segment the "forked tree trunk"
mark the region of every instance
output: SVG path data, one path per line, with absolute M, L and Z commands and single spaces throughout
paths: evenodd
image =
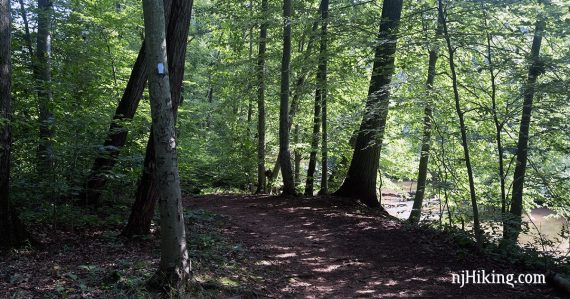
M 184 75 L 184 69 L 187 45 L 187 40 L 190 23 L 193 1 L 181 0 L 174 0 L 172 3 L 172 11 L 170 15 L 171 20 L 168 24 L 168 29 L 167 46 L 169 74 L 171 90 L 172 108 L 173 116 L 176 124 L 177 111 L 182 95 L 182 83 Z M 159 196 L 157 178 L 155 177 L 157 164 L 155 157 L 155 147 L 153 141 L 154 135 L 152 127 L 147 146 L 143 168 L 143 172 L 138 184 L 134 202 L 128 222 L 122 232 L 123 236 L 142 235 L 150 233 L 150 228 L 155 208 L 156 202 Z
M 283 0 L 283 15 L 284 19 L 283 30 L 283 54 L 281 68 L 280 112 L 279 121 L 279 158 L 283 180 L 283 195 L 293 195 L 296 193 L 294 183 L 291 161 L 291 157 L 289 149 L 289 84 L 290 70 L 291 48 L 291 20 L 292 0 Z
M 291 130 L 293 121 L 299 106 L 299 102 L 301 98 L 304 94 L 304 88 L 306 79 L 309 72 L 309 68 L 311 65 L 308 61 L 313 51 L 314 42 L 316 37 L 316 33 L 318 28 L 319 21 L 317 20 L 313 22 L 309 36 L 309 38 L 306 49 L 304 51 L 304 62 L 301 67 L 301 71 L 299 72 L 297 77 L 295 81 L 295 85 L 292 92 L 293 96 L 290 107 L 289 114 L 289 131 Z M 280 170 L 280 166 L 279 157 L 277 158 L 272 171 L 272 176 L 269 180 L 274 181 L 277 177 Z M 303 52 L 302 46 L 300 51 Z M 319 13 L 321 10 L 319 7 Z
M 40 140 L 38 148 L 38 171 L 43 175 L 50 172 L 53 166 L 54 161 L 53 144 L 52 140 L 53 136 L 53 132 L 54 116 L 51 110 L 53 99 L 51 88 L 51 36 L 50 34 L 53 9 L 51 0 L 38 0 L 37 42 L 36 59 L 35 64 L 36 70 L 36 85 L 38 97 L 39 123 L 39 132 Z
M 145 86 L 147 80 L 145 42 L 143 41 L 136 60 L 131 72 L 128 82 L 108 130 L 102 150 L 96 158 L 85 183 L 84 190 L 79 198 L 86 204 L 91 205 L 95 205 L 99 202 L 102 191 L 107 181 L 107 175 L 113 168 L 116 163 L 121 148 L 126 144 L 128 131 L 123 125 L 123 122 L 130 120 L 134 117 L 139 104 L 142 97 Z M 166 20 L 171 20 L 170 16 L 172 0 L 164 0 L 165 14 Z M 167 32 L 168 36 L 172 35 L 172 32 Z
M 156 177 L 159 183 L 161 243 L 161 259 L 159 269 L 149 282 L 153 286 L 167 290 L 171 288 L 178 290 L 185 284 L 190 277 L 190 262 L 187 249 L 185 227 L 182 204 L 176 147 L 175 122 L 173 111 L 174 106 L 171 96 L 167 58 L 164 6 L 162 1 L 152 0 L 144 0 L 143 5 L 146 41 L 147 63 L 153 128 L 156 165 Z
M 267 192 L 266 188 L 265 163 L 265 128 L 266 124 L 265 115 L 265 63 L 268 22 L 269 13 L 268 0 L 262 0 L 261 9 L 261 19 L 257 63 L 257 67 L 256 71 L 258 84 L 257 95 L 258 116 L 257 131 L 258 138 L 257 155 L 257 178 L 258 180 L 256 193 L 263 193 Z
M 545 20 L 543 15 L 539 15 L 535 28 L 530 57 L 530 65 L 526 84 L 524 90 L 524 97 L 522 115 L 520 123 L 517 146 L 516 165 L 514 173 L 510 215 L 505 219 L 503 239 L 505 244 L 515 244 L 518 238 L 521 228 L 523 204 L 523 193 L 528 151 L 528 147 L 531 117 L 533 102 L 537 79 L 542 74 L 544 67 L 540 59 L 540 51 L 542 39 L 546 24 Z
M 430 48 L 429 54 L 428 71 L 426 83 L 426 90 L 427 92 L 424 113 L 422 145 L 421 149 L 417 183 L 413 206 L 408 220 L 411 224 L 419 224 L 425 193 L 431 144 L 433 101 L 432 103 L 433 93 L 433 85 L 436 75 L 436 65 L 438 58 L 438 45 L 435 45 Z M 435 40 L 436 44 L 441 35 L 441 16 L 438 12 L 438 19 Z
M 478 208 L 476 194 L 473 171 L 470 158 L 470 154 L 464 115 L 461 107 L 457 75 L 454 60 L 455 51 L 451 43 L 451 39 L 448 30 L 446 16 L 444 12 L 442 0 L 438 0 L 438 10 L 441 17 L 444 36 L 446 41 L 453 88 L 455 103 L 455 108 L 459 121 L 462 145 L 464 153 L 465 164 L 468 176 L 470 196 L 473 214 L 473 227 L 476 240 L 479 245 L 482 240 L 482 232 L 480 226 Z
M 334 195 L 358 199 L 370 207 L 381 207 L 377 196 L 376 189 L 377 175 L 380 155 L 388 112 L 390 83 L 394 69 L 394 60 L 398 31 L 402 8 L 403 0 L 383 1 L 382 13 L 372 73 L 364 115 L 357 137 L 352 159 L 347 176 L 340 188 Z
M 4 249 L 23 245 L 28 238 L 28 234 L 10 203 L 9 187 L 10 171 L 11 131 L 11 58 L 11 37 L 10 14 L 10 0 L 0 0 L 0 249 Z

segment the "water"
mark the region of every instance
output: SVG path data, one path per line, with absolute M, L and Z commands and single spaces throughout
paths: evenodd
M 523 216 L 523 221 L 527 223 L 529 228 L 527 232 L 521 234 L 518 241 L 521 246 L 530 246 L 553 255 L 563 256 L 570 255 L 570 241 L 568 233 L 566 233 L 561 237 L 563 229 L 567 232 L 570 225 L 567 219 L 557 216 L 555 212 L 547 208 L 535 208 L 530 211 L 530 218 L 526 215 Z M 404 181 L 400 182 L 387 182 L 385 187 L 382 191 L 382 204 L 389 214 L 401 219 L 408 219 L 413 205 L 413 198 L 410 198 L 409 192 L 415 192 L 416 188 L 415 182 L 409 181 Z M 439 201 L 435 198 L 427 200 L 429 213 L 425 213 L 425 207 L 423 214 L 428 214 L 427 218 L 432 220 L 439 220 Z M 492 232 L 491 226 L 500 227 L 499 223 L 482 223 L 487 232 Z M 500 237 L 501 231 L 496 231 L 493 233 Z M 423 215 L 422 218 L 427 217 Z

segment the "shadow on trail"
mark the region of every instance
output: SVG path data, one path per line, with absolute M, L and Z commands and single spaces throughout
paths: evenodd
M 338 298 L 367 297 L 422 297 L 455 298 L 459 297 L 504 298 L 546 298 L 551 291 L 546 287 L 517 285 L 513 288 L 507 285 L 467 285 L 462 288 L 456 284 L 452 284 L 452 273 L 458 273 L 462 270 L 484 269 L 490 273 L 493 269 L 498 273 L 519 273 L 514 270 L 458 248 L 440 236 L 419 231 L 406 229 L 403 224 L 386 213 L 329 201 L 324 198 L 306 199 L 260 196 L 215 195 L 185 199 L 185 205 L 191 208 L 202 208 L 227 217 L 223 231 L 225 235 L 244 244 L 253 255 L 255 272 L 261 274 L 264 285 L 257 287 L 271 296 L 281 297 Z

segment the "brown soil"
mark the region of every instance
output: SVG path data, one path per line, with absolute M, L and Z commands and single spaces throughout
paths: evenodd
M 242 196 L 229 195 L 188 198 L 184 202 L 187 207 L 205 209 L 226 217 L 223 234 L 234 241 L 243 243 L 252 254 L 253 261 L 248 270 L 262 278 L 255 287 L 259 296 L 309 298 L 343 298 L 366 297 L 383 298 L 406 297 L 459 298 L 557 298 L 551 289 L 542 285 L 517 285 L 513 288 L 507 285 L 466 285 L 462 288 L 451 282 L 451 273 L 458 273 L 462 270 L 483 270 L 517 274 L 523 271 L 455 246 L 445 235 L 419 230 L 411 230 L 394 218 L 385 213 L 327 199 L 306 199 L 260 196 Z

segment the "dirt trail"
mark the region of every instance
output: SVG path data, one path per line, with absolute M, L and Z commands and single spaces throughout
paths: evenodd
M 262 273 L 263 286 L 258 286 L 263 295 L 274 297 L 334 298 L 375 297 L 383 298 L 406 297 L 462 298 L 556 298 L 548 287 L 515 285 L 514 289 L 507 285 L 467 285 L 462 288 L 451 283 L 451 273 L 458 273 L 462 270 L 484 269 L 488 272 L 494 270 L 498 273 L 521 273 L 516 270 L 473 255 L 452 245 L 439 235 L 405 229 L 400 222 L 385 214 L 357 207 L 341 206 L 328 202 L 324 199 L 291 199 L 263 196 L 218 196 L 186 198 L 185 205 L 192 208 L 202 208 L 227 217 L 224 232 L 226 236 L 245 245 L 254 256 L 255 266 L 254 272 Z

